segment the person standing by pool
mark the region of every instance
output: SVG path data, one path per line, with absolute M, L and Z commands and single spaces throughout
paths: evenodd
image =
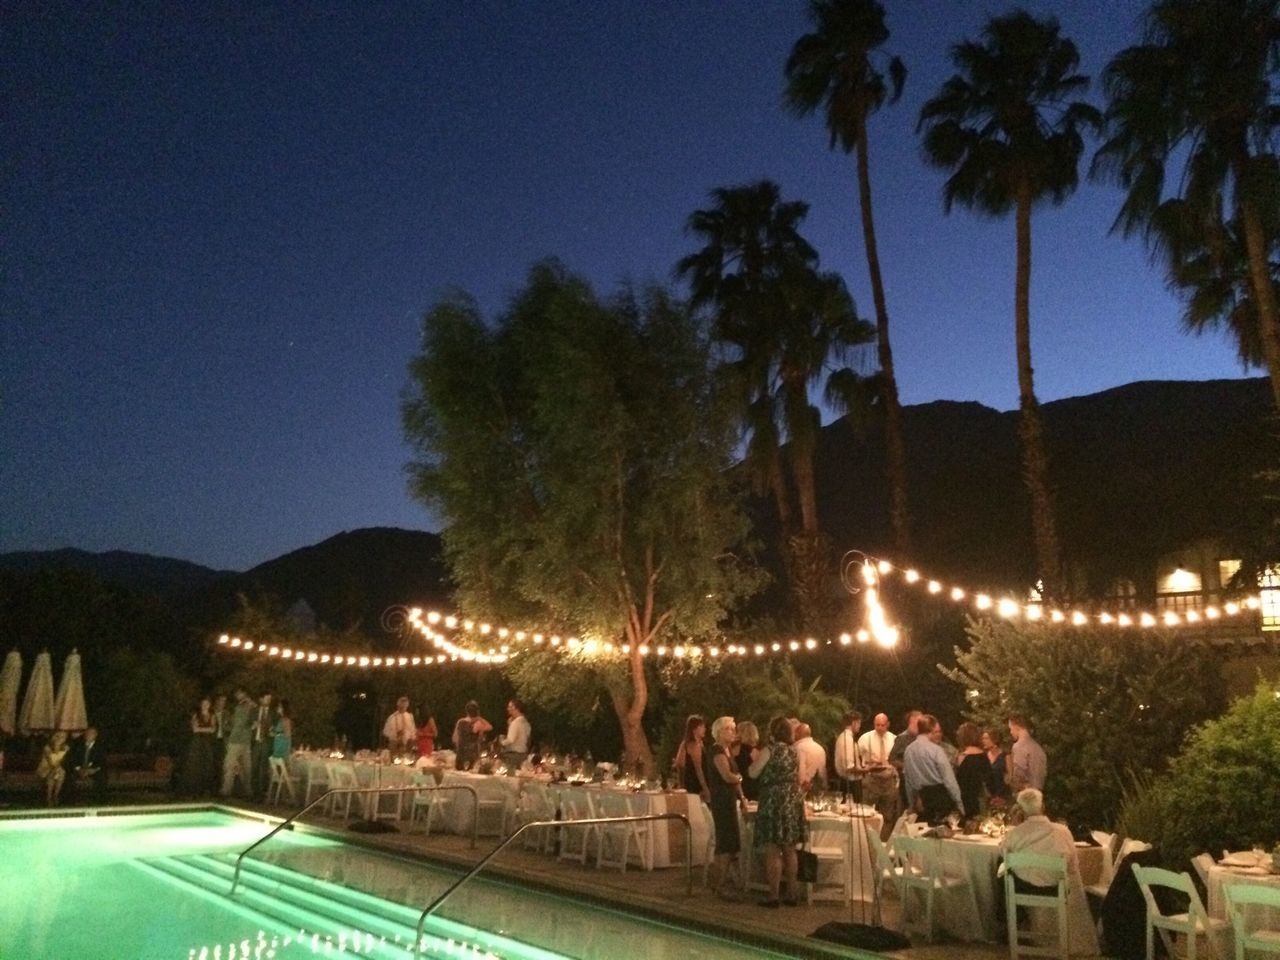
M 750 767 L 758 753 L 759 747 L 759 732 L 757 727 L 752 721 L 744 721 L 737 727 L 739 742 L 737 747 L 736 764 L 739 772 L 745 773 Z M 746 777 L 742 783 L 743 792 L 746 799 L 750 801 L 758 800 L 759 784 L 754 778 Z
M 502 761 L 510 773 L 514 774 L 523 764 L 530 752 L 531 734 L 531 725 L 524 713 L 522 700 L 513 697 L 507 704 L 508 718 L 507 735 L 502 738 L 500 744 Z
M 686 792 L 699 795 L 704 802 L 710 803 L 711 795 L 704 768 L 703 742 L 706 730 L 705 721 L 701 715 L 694 714 L 687 718 L 684 736 L 674 758 L 675 774 Z
M 719 717 L 712 725 L 713 745 L 709 752 L 710 761 L 707 773 L 711 795 L 710 808 L 715 830 L 715 845 L 712 883 L 717 895 L 726 900 L 741 899 L 733 879 L 738 875 L 737 864 L 741 846 L 738 813 L 739 803 L 745 808 L 745 799 L 742 788 L 743 779 L 734 760 L 734 745 L 737 729 L 734 717 Z
M 246 796 L 251 796 L 251 748 L 253 740 L 256 707 L 243 688 L 237 688 L 235 692 L 236 703 L 231 710 L 226 733 L 226 751 L 224 759 L 222 783 L 220 793 L 224 798 L 231 795 L 237 776 L 241 782 L 241 788 Z
M 251 750 L 250 795 L 260 801 L 265 801 L 270 781 L 271 732 L 275 717 L 272 693 L 262 693 L 256 709 Z
M 438 735 L 438 728 L 433 713 L 424 707 L 422 713 L 424 719 L 417 731 L 417 749 L 419 757 L 430 757 L 434 751 L 435 740 Z
M 468 702 L 464 709 L 464 715 L 456 722 L 452 736 L 455 753 L 455 767 L 460 770 L 469 770 L 479 760 L 481 737 L 492 729 L 492 725 L 480 715 L 478 705 L 474 700 Z
M 797 904 L 797 846 L 807 839 L 807 829 L 796 755 L 792 748 L 792 726 L 785 717 L 776 717 L 769 723 L 770 745 L 760 752 L 748 773 L 760 780 L 760 796 L 755 825 L 754 846 L 765 848 L 765 870 L 769 897 L 760 904 L 766 907 L 777 907 L 781 901 L 793 906 Z M 786 880 L 786 898 L 780 899 L 781 883 Z
M 91 783 L 93 801 L 100 804 L 105 801 L 107 788 L 106 748 L 102 744 L 96 728 L 88 727 L 79 741 L 72 743 L 69 756 L 66 762 L 69 770 L 65 789 L 72 795 L 73 802 L 85 785 Z
M 283 698 L 278 701 L 276 718 L 271 729 L 272 744 L 270 757 L 288 760 L 292 752 L 292 740 L 293 724 L 289 701 Z
M 409 708 L 411 702 L 407 696 L 402 696 L 397 699 L 395 710 L 385 719 L 382 731 L 382 735 L 392 753 L 404 755 L 415 742 L 417 730 L 413 715 Z
M 46 805 L 52 806 L 58 803 L 66 775 L 63 763 L 69 749 L 65 732 L 56 730 L 43 748 L 40 762 L 36 773 L 44 780 L 46 791 Z
M 191 796 L 205 796 L 212 792 L 216 784 L 217 770 L 215 763 L 217 720 L 214 714 L 211 699 L 207 696 L 202 698 L 195 712 L 191 715 L 190 722 L 191 737 L 181 772 L 180 789 L 182 793 Z

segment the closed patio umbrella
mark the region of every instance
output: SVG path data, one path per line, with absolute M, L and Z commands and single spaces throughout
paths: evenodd
M 29 679 L 19 715 L 18 729 L 24 733 L 47 731 L 53 729 L 55 701 L 50 654 L 45 650 L 37 656 Z
M 81 666 L 81 658 L 77 650 L 73 649 L 66 660 L 54 707 L 54 729 L 72 732 L 82 731 L 88 726 L 83 688 Z
M 22 665 L 21 654 L 15 649 L 7 653 L 0 675 L 0 734 L 8 736 L 15 732 Z

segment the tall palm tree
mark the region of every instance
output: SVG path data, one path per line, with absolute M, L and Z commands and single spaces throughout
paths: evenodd
M 1094 160 L 1094 173 L 1116 179 L 1127 192 L 1115 225 L 1127 234 L 1141 229 L 1155 248 L 1168 255 L 1171 276 L 1179 271 L 1177 232 L 1168 232 L 1170 224 L 1199 224 L 1206 234 L 1202 246 L 1213 243 L 1213 233 L 1234 228 L 1242 240 L 1256 328 L 1255 338 L 1269 373 L 1275 404 L 1280 408 L 1280 321 L 1270 262 L 1280 208 L 1280 18 L 1280 0 L 1155 0 L 1148 13 L 1145 42 L 1120 51 L 1105 69 L 1107 138 Z M 1177 188 L 1167 192 L 1166 175 L 1171 164 L 1181 167 Z M 1177 202 L 1183 207 L 1171 214 L 1167 205 Z
M 875 230 L 869 169 L 867 116 L 900 97 L 907 72 L 898 57 L 877 58 L 877 52 L 889 37 L 882 5 L 874 0 L 813 0 L 808 8 L 815 30 L 797 40 L 785 65 L 787 103 L 798 116 L 807 116 L 823 108 L 832 147 L 855 153 L 862 230 L 876 319 L 879 397 L 884 410 L 891 517 L 896 549 L 902 557 L 910 554 L 910 526 L 905 449 L 900 405 L 889 332 L 889 321 Z
M 1030 335 L 1031 211 L 1038 202 L 1063 203 L 1077 187 L 1079 162 L 1084 148 L 1083 132 L 1100 126 L 1101 112 L 1078 98 L 1088 90 L 1089 78 L 1076 72 L 1080 58 L 1073 42 L 1061 36 L 1056 19 L 1039 19 L 1020 9 L 988 21 L 980 42 L 966 41 L 952 47 L 951 58 L 958 71 L 922 109 L 920 120 L 926 157 L 934 165 L 951 173 L 944 185 L 944 207 L 948 213 L 956 201 L 989 216 L 1002 216 L 1014 211 L 1016 230 L 1015 329 L 1020 411 L 1020 434 L 1024 478 L 1030 497 L 1039 577 L 1049 595 L 1059 594 L 1064 586 L 1042 419 L 1034 389 Z
M 835 274 L 819 272 L 817 253 L 798 231 L 808 209 L 805 203 L 783 201 L 777 184 L 767 181 L 711 191 L 712 205 L 689 216 L 688 229 L 704 246 L 679 261 L 675 271 L 690 282 L 693 302 L 714 310 L 714 335 L 732 354 L 723 367 L 741 391 L 744 426 L 748 434 L 747 463 L 758 483 L 772 491 L 783 531 L 793 590 L 802 616 L 810 613 L 820 601 L 825 553 L 818 517 L 814 461 L 820 425 L 819 409 L 810 401 L 810 389 L 834 380 L 833 391 L 853 395 L 858 378 L 851 367 L 839 367 L 853 349 L 874 339 L 874 330 L 859 318 L 843 281 Z

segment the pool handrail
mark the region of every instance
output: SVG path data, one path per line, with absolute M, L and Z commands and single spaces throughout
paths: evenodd
M 228 896 L 233 897 L 237 888 L 244 858 L 255 849 L 268 841 L 312 809 L 335 795 L 360 793 L 364 794 L 375 793 L 380 795 L 384 793 L 459 790 L 471 793 L 473 810 L 470 849 L 476 849 L 479 801 L 478 792 L 474 786 L 467 784 L 446 784 L 432 785 L 412 784 L 381 787 L 347 787 L 330 789 L 278 824 L 267 834 L 238 854 L 236 861 L 232 884 Z
M 421 955 L 424 927 L 428 917 L 437 910 L 448 897 L 479 873 L 495 857 L 527 830 L 542 827 L 566 829 L 585 826 L 666 820 L 678 820 L 682 822 L 686 831 L 685 864 L 687 894 L 692 897 L 693 889 L 692 856 L 692 828 L 688 815 L 681 813 L 668 812 L 664 813 L 629 816 L 564 820 L 560 819 L 531 821 L 523 824 L 485 855 L 467 872 L 450 885 L 430 903 L 424 909 L 419 917 L 414 944 L 414 959 L 419 960 Z

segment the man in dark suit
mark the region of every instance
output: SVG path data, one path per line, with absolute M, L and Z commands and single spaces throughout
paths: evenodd
M 94 804 L 105 802 L 107 790 L 106 752 L 95 727 L 88 727 L 82 738 L 72 746 L 69 763 L 70 771 L 66 786 L 74 798 L 91 800 Z

